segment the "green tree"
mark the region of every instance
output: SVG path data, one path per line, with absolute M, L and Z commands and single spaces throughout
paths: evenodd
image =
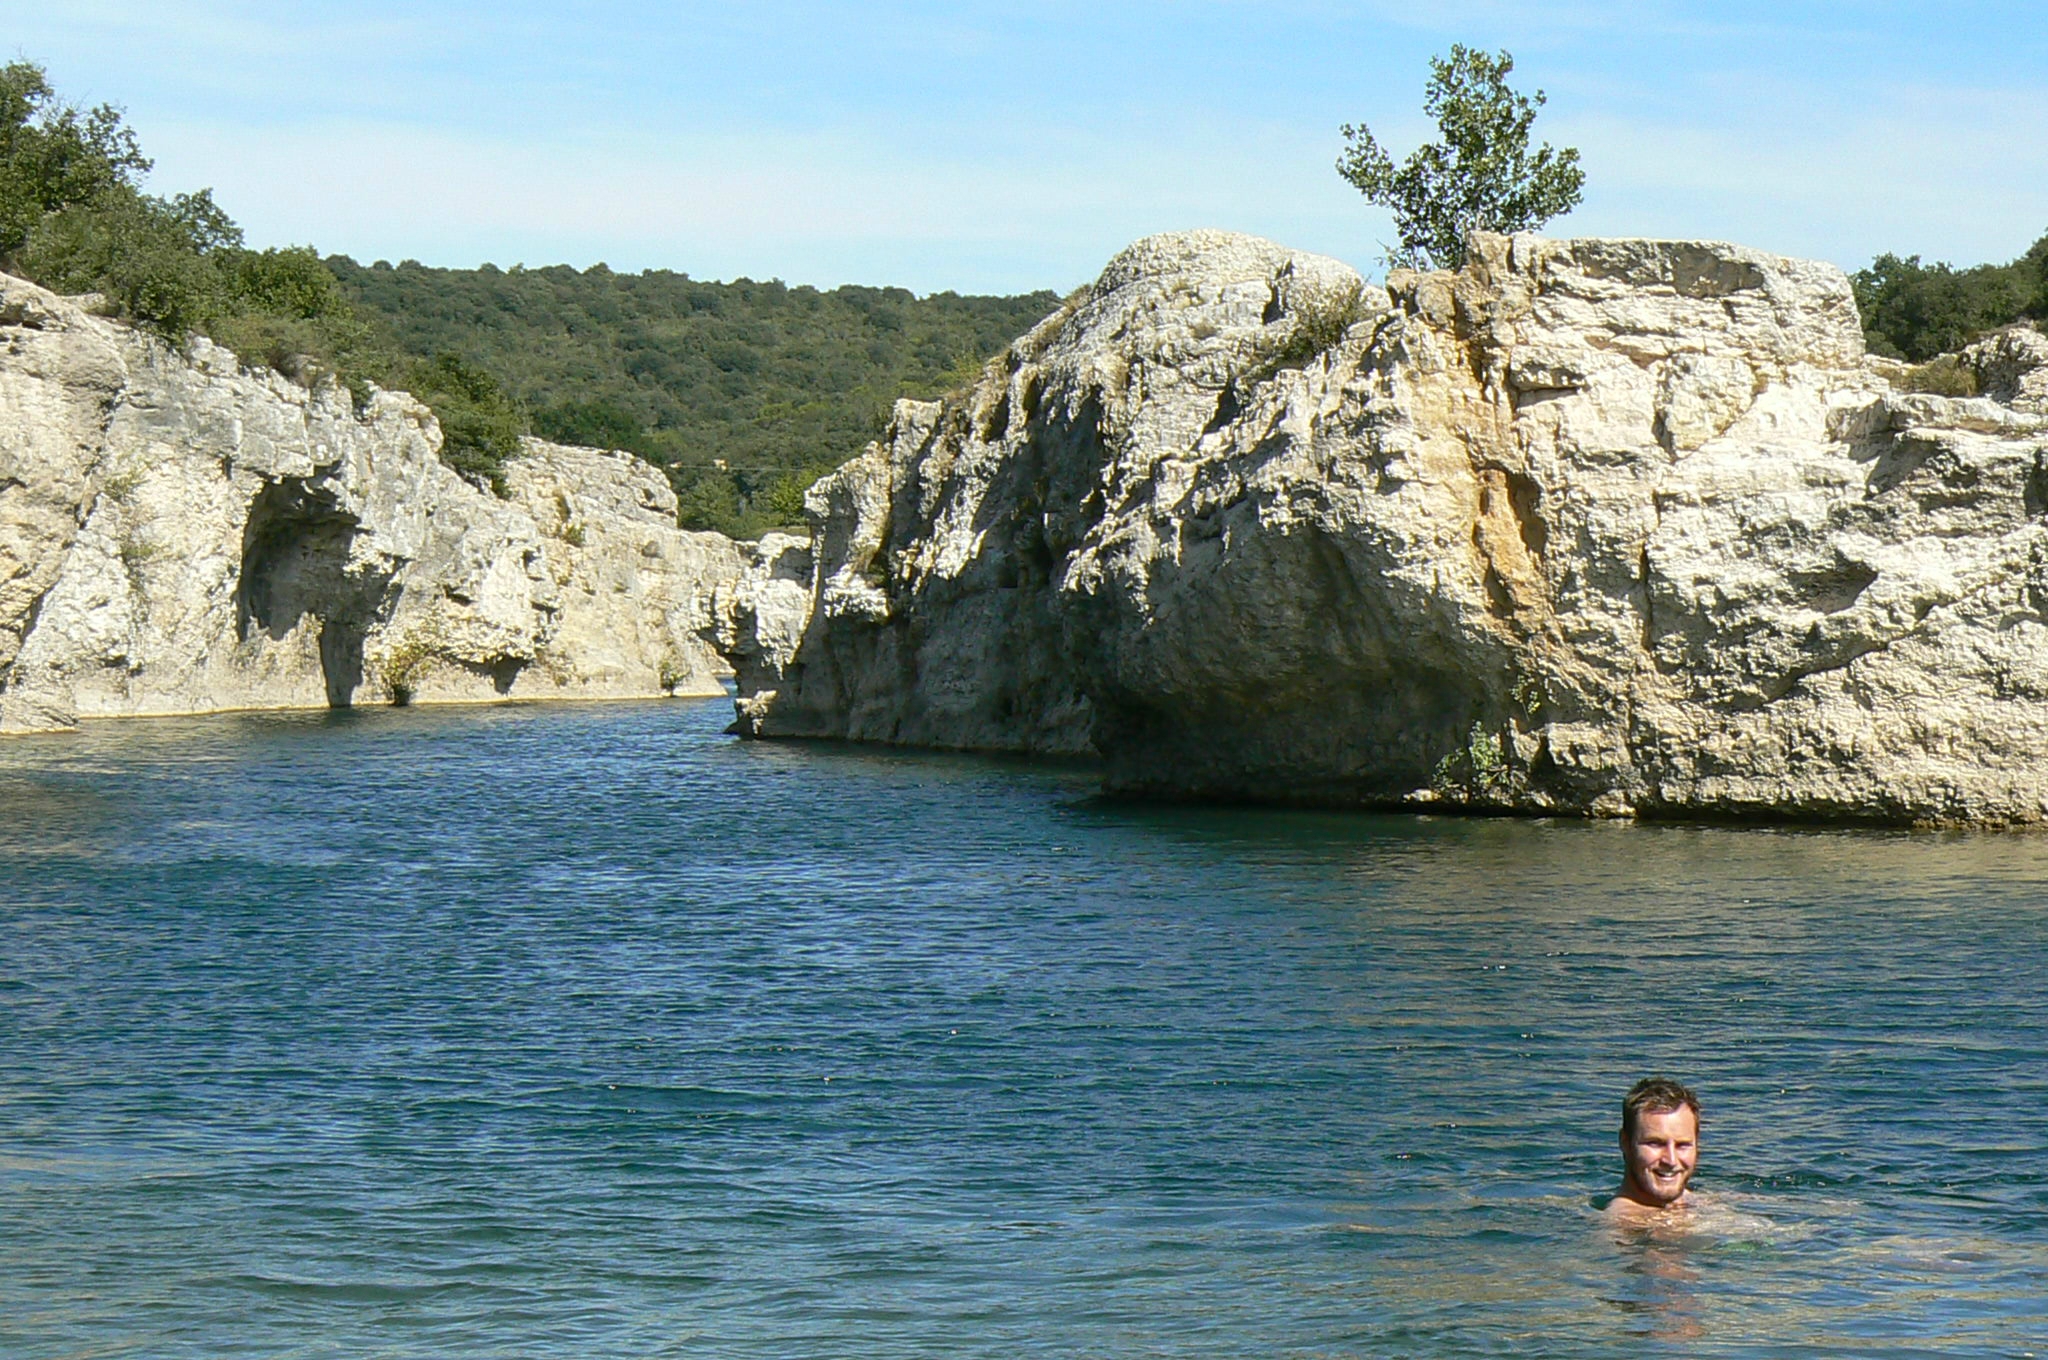
M 754 527 L 745 517 L 736 483 L 730 476 L 714 469 L 703 469 L 691 473 L 671 472 L 678 495 L 678 524 L 685 529 L 713 529 L 739 537 L 749 537 L 747 530 Z
M 442 352 L 432 359 L 415 364 L 404 376 L 412 393 L 433 408 L 445 438 L 440 456 L 456 471 L 485 480 L 500 496 L 505 493 L 504 464 L 519 452 L 519 437 L 526 427 L 521 412 L 490 373 L 454 352 Z
M 1454 44 L 1447 58 L 1432 58 L 1424 108 L 1442 130 L 1443 141 L 1421 147 L 1397 167 L 1364 124 L 1342 126 L 1347 145 L 1336 170 L 1372 202 L 1392 209 L 1401 245 L 1388 253 L 1393 263 L 1415 267 L 1456 268 L 1465 261 L 1465 235 L 1474 228 L 1506 232 L 1532 229 L 1578 204 L 1584 180 L 1576 149 L 1555 150 L 1546 143 L 1530 153 L 1530 130 L 1545 93 L 1523 96 L 1506 85 L 1514 61 L 1507 51 L 1491 54 Z
M 225 308 L 224 292 L 218 271 L 194 243 L 189 227 L 159 200 L 126 190 L 104 194 L 91 204 L 71 204 L 44 215 L 31 230 L 16 262 L 20 270 L 48 287 L 65 293 L 102 292 L 125 314 L 177 341 L 193 330 L 204 330 Z
M 41 67 L 19 60 L 0 69 L 0 264 L 11 265 L 45 215 L 71 206 L 89 204 L 118 189 L 133 190 L 152 164 L 142 153 L 132 131 L 122 126 L 120 112 L 105 103 L 87 112 L 58 100 Z
M 805 494 L 814 482 L 834 469 L 831 464 L 816 463 L 784 474 L 775 480 L 760 497 L 760 507 L 764 517 L 776 527 L 798 526 L 806 522 Z
M 334 373 L 357 380 L 367 377 L 394 384 L 400 363 L 387 344 L 380 342 L 373 327 L 358 316 L 332 274 L 311 247 L 285 247 L 256 251 L 232 247 L 211 254 L 223 290 L 224 310 L 205 327 L 211 337 L 235 351 L 245 362 L 264 363 L 303 382 L 321 371 Z
M 625 449 L 644 456 L 653 451 L 653 444 L 641 423 L 632 413 L 609 401 L 569 399 L 533 412 L 534 432 L 547 439 L 566 444 L 613 449 Z

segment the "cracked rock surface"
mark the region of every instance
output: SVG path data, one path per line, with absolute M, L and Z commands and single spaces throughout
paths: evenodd
M 469 484 L 439 461 L 440 432 L 429 410 L 402 393 L 375 392 L 361 411 L 333 381 L 305 389 L 269 371 L 244 371 L 229 353 L 200 340 L 185 354 L 19 279 L 0 275 L 0 732 L 57 729 L 86 717 L 339 705 L 404 698 L 432 701 L 718 693 L 722 662 L 701 638 L 709 591 L 741 570 L 738 548 L 720 535 L 677 531 L 673 493 L 659 471 L 625 455 L 532 442 L 508 467 L 505 500 Z
M 749 645 L 738 707 L 742 732 L 1101 756 L 1111 788 L 1173 796 L 1583 814 L 1997 824 L 2048 820 L 2048 342 L 2032 330 L 2005 331 L 1964 352 L 1983 397 L 1900 393 L 1865 355 L 1850 287 L 1838 269 L 1721 243 L 1480 236 L 1460 273 L 1393 273 L 1382 291 L 1337 262 L 1227 232 L 1190 232 L 1141 240 L 960 393 L 938 403 L 900 403 L 885 437 L 812 488 L 813 552 L 760 563 L 722 597 L 721 629 Z

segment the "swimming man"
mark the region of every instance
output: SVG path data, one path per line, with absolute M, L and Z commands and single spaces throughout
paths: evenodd
M 1638 1081 L 1624 1097 L 1620 1141 L 1625 1177 L 1605 1212 L 1610 1221 L 1655 1222 L 1665 1215 L 1692 1210 L 1696 1200 L 1687 1187 L 1696 1169 L 1699 1146 L 1700 1102 L 1689 1088 L 1659 1076 Z

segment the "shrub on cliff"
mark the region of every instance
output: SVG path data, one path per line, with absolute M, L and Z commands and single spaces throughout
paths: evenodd
M 655 445 L 642 423 L 635 415 L 609 400 L 601 398 L 593 400 L 565 399 L 533 413 L 533 432 L 546 439 L 565 444 L 608 449 L 623 449 L 645 456 L 653 452 Z
M 519 451 L 519 437 L 526 427 L 523 415 L 492 375 L 454 352 L 444 352 L 429 360 L 413 364 L 406 370 L 405 386 L 434 409 L 444 436 L 442 459 L 458 472 L 485 481 L 499 496 L 505 493 L 504 464 Z
M 123 316 L 177 343 L 196 331 L 232 349 L 247 362 L 267 364 L 304 381 L 315 371 L 383 371 L 389 367 L 325 266 L 310 248 L 244 249 L 240 232 L 203 190 L 167 200 L 118 189 L 90 203 L 69 205 L 43 215 L 12 264 L 22 273 L 64 293 L 100 292 Z
M 179 336 L 203 325 L 223 308 L 222 289 L 206 255 L 208 249 L 241 243 L 239 236 L 205 191 L 166 200 L 142 193 L 139 182 L 152 165 L 114 107 L 104 104 L 87 111 L 58 100 L 41 67 L 17 61 L 0 69 L 0 264 L 64 292 L 102 291 L 125 315 Z
M 31 229 L 13 264 L 24 274 L 62 293 L 102 293 L 123 315 L 174 339 L 208 327 L 225 309 L 226 301 L 218 274 L 173 205 L 132 191 L 113 191 L 89 203 L 65 205 L 44 215 Z
M 1533 229 L 1579 203 L 1584 180 L 1575 148 L 1529 150 L 1530 130 L 1545 93 L 1522 96 L 1505 83 L 1514 59 L 1504 50 L 1495 55 L 1454 44 L 1447 58 L 1433 58 L 1424 104 L 1443 132 L 1443 141 L 1418 148 L 1398 168 L 1364 123 L 1340 128 L 1349 145 L 1337 163 L 1338 173 L 1373 202 L 1393 209 L 1400 246 L 1388 253 L 1393 263 L 1423 268 L 1457 268 L 1465 259 L 1465 235 L 1475 228 L 1505 232 Z
M 387 347 L 348 302 L 332 274 L 311 247 L 284 247 L 257 252 L 233 248 L 216 252 L 212 259 L 222 279 L 229 305 L 205 327 L 211 337 L 232 349 L 246 361 L 265 363 L 302 381 L 312 377 L 308 364 L 344 375 L 374 375 L 387 382 L 392 374 Z
M 1293 325 L 1281 342 L 1242 377 L 1247 384 L 1264 381 L 1285 368 L 1298 368 L 1338 344 L 1352 325 L 1369 315 L 1361 282 L 1354 281 L 1348 285 L 1324 290 L 1311 290 L 1292 300 Z
M 0 263 L 12 263 L 46 214 L 93 201 L 116 189 L 133 189 L 152 164 L 142 153 L 132 131 L 121 126 L 120 112 L 105 103 L 87 112 L 58 100 L 41 67 L 19 60 L 0 69 Z

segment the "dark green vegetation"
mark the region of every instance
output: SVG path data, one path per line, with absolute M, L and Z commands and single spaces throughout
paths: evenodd
M 2048 235 L 2043 235 L 2019 258 L 2007 264 L 1957 269 L 1944 262 L 1923 266 L 1919 256 L 1880 255 L 1868 268 L 1856 272 L 1852 279 L 1870 351 L 1919 362 L 1961 347 L 1977 336 L 2020 319 L 2048 320 Z
M 1348 146 L 1336 164 L 1339 173 L 1374 203 L 1393 209 L 1400 246 L 1390 252 L 1391 263 L 1420 268 L 1456 268 L 1464 262 L 1466 233 L 1475 228 L 1505 232 L 1533 229 L 1579 203 L 1584 180 L 1576 149 L 1557 151 L 1545 143 L 1531 155 L 1528 135 L 1545 93 L 1522 96 L 1505 83 L 1514 59 L 1504 50 L 1495 55 L 1453 44 L 1448 58 L 1433 58 L 1423 106 L 1442 131 L 1444 141 L 1419 147 L 1398 168 L 1364 124 L 1341 127 Z
M 747 536 L 777 525 L 801 522 L 803 488 L 873 439 L 896 397 L 932 397 L 975 376 L 984 360 L 1059 305 L 1053 292 L 986 298 L 942 293 L 920 298 L 903 289 L 847 286 L 827 291 L 775 282 L 703 282 L 667 270 L 625 275 L 604 266 L 444 270 L 413 263 L 367 265 L 337 255 L 326 260 L 355 309 L 410 354 L 462 353 L 495 376 L 530 418 L 533 432 L 558 441 L 629 449 L 666 468 L 682 499 L 682 523 Z

